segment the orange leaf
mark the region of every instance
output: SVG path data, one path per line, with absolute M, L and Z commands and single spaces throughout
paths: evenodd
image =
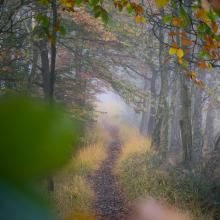
M 133 9 L 135 10 L 137 16 L 138 15 L 143 14 L 144 10 L 144 8 L 140 5 L 137 4 L 133 2 L 130 3 L 130 4 Z
M 177 18 L 173 18 L 171 22 L 173 26 L 180 26 L 182 22 L 182 20 L 181 19 L 176 17 Z
M 200 69 L 204 69 L 208 68 L 208 66 L 206 62 L 200 62 L 197 64 Z
M 201 19 L 205 18 L 206 12 L 203 8 L 201 8 L 197 10 L 196 15 L 195 13 L 196 18 Z
M 179 32 L 169 32 L 168 35 L 171 36 L 178 36 L 179 34 Z
M 178 49 L 179 47 L 177 43 L 175 42 L 173 43 L 172 44 L 172 48 Z
M 115 1 L 114 4 L 115 8 L 118 8 L 120 12 L 123 8 L 123 7 L 120 1 Z
M 189 46 L 193 44 L 193 41 L 189 39 L 185 38 L 187 37 L 182 37 L 182 44 L 185 46 Z
M 205 87 L 205 85 L 203 81 L 201 80 L 195 79 L 194 81 L 197 86 L 202 89 L 206 88 Z
M 181 34 L 182 37 L 186 37 L 186 32 L 182 31 Z
M 218 26 L 216 22 L 212 22 L 211 25 L 212 31 L 215 33 L 219 32 L 218 31 Z

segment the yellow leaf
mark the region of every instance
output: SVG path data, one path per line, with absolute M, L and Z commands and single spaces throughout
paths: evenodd
M 211 23 L 211 19 L 207 16 L 205 16 L 204 20 L 207 25 L 210 25 Z
M 178 63 L 182 65 L 183 63 L 183 59 L 182 58 L 178 58 Z
M 209 63 L 208 66 L 209 70 L 213 70 L 213 67 L 211 63 Z
M 191 71 L 190 74 L 190 78 L 192 79 L 196 79 L 197 75 L 194 71 Z
M 141 23 L 147 23 L 147 21 L 143 16 L 141 19 Z
M 79 213 L 75 214 L 69 217 L 68 220 L 95 220 L 96 218 L 91 214 L 87 214 L 81 213 L 77 214 Z
M 169 49 L 169 54 L 171 55 L 175 55 L 177 53 L 177 49 L 172 47 Z
M 67 2 L 66 5 L 67 8 L 69 8 L 73 7 L 73 4 L 71 2 Z
M 181 49 L 177 49 L 176 55 L 177 53 L 178 58 L 182 58 L 184 55 L 184 51 Z
M 162 8 L 163 8 L 168 4 L 170 0 L 155 0 L 156 4 L 159 9 Z
M 141 23 L 142 21 L 142 17 L 139 15 L 137 15 L 135 19 L 136 23 Z

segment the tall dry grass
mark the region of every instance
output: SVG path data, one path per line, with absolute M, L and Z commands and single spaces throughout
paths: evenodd
M 127 124 L 129 125 L 121 125 L 120 128 L 120 135 L 123 146 L 121 155 L 120 156 L 119 161 L 122 160 L 123 160 L 133 154 L 145 153 L 150 150 L 150 146 L 151 142 L 150 139 L 140 134 L 139 130 L 135 127 L 131 125 Z
M 114 170 L 116 175 L 120 175 L 121 172 L 123 172 L 122 169 L 122 164 L 130 158 L 136 156 L 134 155 L 144 154 L 150 151 L 150 139 L 140 134 L 139 130 L 135 127 L 130 124 L 122 124 L 124 125 L 119 125 L 120 136 L 123 147 L 121 152 L 116 163 L 115 170 Z
M 51 195 L 52 199 L 55 204 L 55 208 L 57 212 L 61 219 L 80 219 L 79 215 L 80 216 L 93 216 L 93 204 L 95 200 L 95 193 L 89 181 L 89 176 L 94 174 L 94 173 L 100 166 L 102 162 L 106 157 L 106 144 L 108 143 L 109 139 L 108 133 L 99 126 L 92 129 L 88 135 L 86 144 L 78 150 L 78 151 L 64 168 L 57 173 L 54 178 L 55 182 L 55 192 Z
M 173 166 L 165 161 L 158 153 L 150 149 L 150 140 L 139 134 L 138 130 L 131 126 L 121 126 L 121 135 L 123 142 L 123 148 L 117 162 L 115 171 L 119 178 L 119 181 L 129 201 L 131 202 L 139 198 L 153 197 L 159 200 L 164 200 L 169 204 L 179 210 L 183 210 L 183 212 L 191 213 L 194 219 L 199 220 L 214 220 L 213 216 L 218 215 L 215 208 L 209 209 L 203 205 L 207 202 L 207 198 L 211 196 L 212 189 L 214 185 L 205 179 L 199 173 L 185 169 L 182 165 Z M 213 200 L 216 200 L 215 196 L 213 196 Z

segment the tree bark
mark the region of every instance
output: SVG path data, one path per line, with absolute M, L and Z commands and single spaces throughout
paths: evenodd
M 219 168 L 220 162 L 220 136 L 218 136 L 215 142 L 214 149 L 209 160 L 208 161 L 205 166 L 205 172 L 206 176 L 211 178 L 215 178 L 215 172 L 216 168 Z M 219 175 L 219 173 L 217 174 Z M 217 177 L 219 178 L 219 176 Z
M 190 82 L 188 85 L 188 81 L 183 71 L 180 71 L 180 76 L 181 92 L 180 96 L 181 100 L 181 118 L 179 124 L 180 122 L 181 139 L 183 150 L 183 162 L 189 165 L 192 161 L 192 120 L 192 115 L 191 111 L 192 111 L 191 97 L 191 93 Z M 190 61 L 191 52 L 188 46 L 184 46 L 186 47 L 184 48 L 189 50 L 189 54 L 185 55 L 186 60 L 189 58 Z M 190 6 L 187 10 L 188 15 L 191 16 L 192 12 Z M 187 0 L 185 1 L 187 5 L 191 5 L 192 4 L 192 0 Z M 190 27 L 186 27 L 186 32 L 190 31 Z
M 206 124 L 205 129 L 204 144 L 204 148 L 207 152 L 208 153 L 212 152 L 214 148 L 214 118 L 215 114 L 214 113 L 214 109 L 209 103 L 208 111 L 207 109 Z
M 148 112 L 146 110 L 147 105 L 147 101 L 145 99 L 143 106 L 145 110 L 145 111 L 142 112 L 141 120 L 140 125 L 140 129 L 139 129 L 141 134 L 144 135 L 148 134 L 147 133 L 147 126 L 148 116 Z M 148 90 L 147 89 L 148 84 L 148 80 L 145 79 L 144 91 Z
M 203 143 L 202 124 L 202 102 L 203 92 L 195 88 L 194 94 L 195 92 L 194 99 L 194 103 L 193 122 L 193 141 L 192 156 L 192 160 L 193 166 L 200 169 L 202 165 L 202 151 Z
M 148 123 L 147 131 L 147 135 L 150 137 L 152 136 L 153 130 L 155 124 L 156 108 L 156 101 L 153 103 L 151 103 L 150 110 L 150 115 Z M 157 73 L 154 69 L 152 72 L 151 85 L 150 92 L 151 90 L 151 98 L 152 96 L 155 101 L 156 99 L 156 95 L 157 97 L 156 90 L 156 82 L 158 74 Z
M 51 98 L 51 92 L 50 69 L 49 53 L 48 48 L 48 43 L 46 39 L 44 40 L 39 41 L 38 45 L 39 45 L 41 60 L 41 66 L 43 81 L 43 88 L 45 99 L 50 100 Z
M 192 132 L 191 113 L 191 99 L 190 92 L 189 88 L 187 84 L 187 80 L 183 73 L 180 73 L 181 91 L 181 119 L 179 123 L 180 123 L 181 139 L 183 150 L 183 161 L 187 163 L 190 163 L 192 159 Z
M 167 101 L 168 93 L 168 79 L 167 66 L 165 62 L 165 49 L 163 43 L 160 43 L 159 54 L 159 64 L 161 81 L 161 85 L 159 101 L 156 115 L 155 120 L 155 125 L 153 130 L 151 147 L 155 148 L 156 149 L 160 152 L 163 157 L 166 157 L 168 142 L 168 125 L 169 109 Z M 164 37 L 161 28 L 159 34 L 161 42 L 163 42 Z
M 37 45 L 37 43 L 35 42 L 33 42 L 33 47 L 32 64 L 31 71 L 28 77 L 28 83 L 27 88 L 28 86 L 28 90 L 30 93 L 32 86 L 32 82 L 36 74 L 38 62 L 39 55 L 39 51 Z
M 52 31 L 51 51 L 51 59 L 50 74 L 49 78 L 50 84 L 49 95 L 51 100 L 55 99 L 54 98 L 54 87 L 56 75 L 55 71 L 56 65 L 56 56 L 57 52 L 56 47 L 57 36 L 56 27 L 58 24 L 57 4 L 57 2 L 56 0 L 52 0 L 51 2 L 52 14 L 53 17 L 52 18 L 53 22 Z
M 52 18 L 52 40 L 50 45 L 51 51 L 51 59 L 49 59 L 49 50 L 48 39 L 42 40 L 38 43 L 40 51 L 41 59 L 41 65 L 43 80 L 43 87 L 45 99 L 47 99 L 52 105 L 54 101 L 54 88 L 56 77 L 55 73 L 56 63 L 56 43 L 57 39 L 56 28 L 58 20 L 57 9 L 57 2 L 56 0 L 52 0 L 51 2 Z M 55 187 L 54 185 L 53 176 L 51 175 L 50 174 L 47 178 L 48 192 L 53 192 Z

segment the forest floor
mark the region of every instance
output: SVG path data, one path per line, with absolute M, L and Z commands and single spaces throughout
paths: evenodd
M 96 193 L 96 201 L 94 205 L 94 208 L 96 212 L 96 216 L 101 220 L 122 220 L 126 218 L 127 209 L 126 208 L 126 203 L 122 192 L 119 188 L 117 176 L 113 173 L 114 166 L 122 146 L 119 140 L 114 140 L 109 144 L 108 149 L 108 155 L 100 167 L 92 178 L 92 184 L 94 189 Z

